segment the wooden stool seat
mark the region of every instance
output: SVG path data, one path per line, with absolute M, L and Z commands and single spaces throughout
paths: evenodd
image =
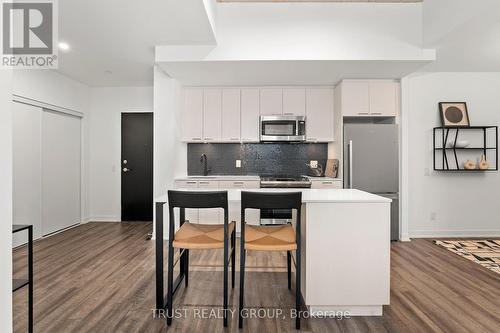
M 196 224 L 185 222 L 175 234 L 173 244 L 172 244 L 174 248 L 192 249 L 220 249 L 224 248 L 224 224 Z M 235 222 L 228 223 L 227 232 L 229 238 L 235 227 Z
M 283 251 L 296 250 L 297 248 L 295 230 L 290 224 L 285 225 L 275 226 L 259 226 L 245 225 L 245 249 L 248 250 Z

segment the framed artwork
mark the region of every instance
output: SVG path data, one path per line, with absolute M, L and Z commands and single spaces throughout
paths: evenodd
M 469 117 L 466 102 L 440 102 L 439 105 L 440 115 L 443 128 L 444 127 L 469 127 L 470 125 Z

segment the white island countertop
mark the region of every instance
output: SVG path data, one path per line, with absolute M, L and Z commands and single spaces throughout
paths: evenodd
M 297 189 L 275 188 L 264 188 L 260 189 L 250 189 L 245 191 L 254 192 L 293 192 L 302 191 L 302 202 L 307 203 L 336 203 L 334 202 L 343 203 L 347 202 L 370 203 L 389 203 L 393 200 L 387 198 L 359 190 L 353 189 Z M 228 201 L 234 201 L 236 202 L 241 200 L 241 189 L 228 189 Z M 167 202 L 167 194 L 155 198 L 155 202 Z M 177 189 L 175 190 L 196 191 L 200 191 L 200 189 Z M 220 191 L 218 190 L 202 189 L 201 191 Z

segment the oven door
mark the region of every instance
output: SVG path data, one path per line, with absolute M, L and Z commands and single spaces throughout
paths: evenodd
M 292 222 L 292 209 L 260 209 L 260 225 L 280 225 L 287 224 Z
M 275 116 L 262 116 L 260 123 L 260 141 L 305 141 L 305 117 Z

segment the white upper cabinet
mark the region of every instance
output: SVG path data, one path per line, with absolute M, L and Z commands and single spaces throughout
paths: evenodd
M 203 140 L 208 142 L 215 141 L 220 141 L 221 137 L 221 122 L 222 100 L 222 89 L 214 88 L 204 89 L 204 97 L 203 136 Z
M 341 93 L 342 93 L 342 114 L 345 116 L 365 116 L 369 115 L 370 111 L 370 99 L 369 82 L 364 80 L 358 80 L 354 81 L 343 81 Z
M 274 115 L 282 115 L 283 111 L 283 88 L 260 88 L 260 115 L 267 115 L 265 116 Z
M 288 116 L 305 116 L 306 112 L 306 107 L 305 88 L 283 88 L 283 115 Z
M 241 140 L 240 121 L 240 89 L 234 88 L 222 89 L 222 135 L 221 140 L 225 142 L 238 142 Z
M 259 107 L 259 88 L 245 88 L 241 90 L 241 138 L 242 142 L 259 142 L 259 114 L 260 116 Z
M 189 142 L 201 142 L 203 138 L 203 110 L 204 96 L 202 88 L 186 88 L 184 91 L 184 107 L 182 113 L 182 140 Z
M 343 116 L 368 116 L 373 117 L 382 116 L 387 117 L 396 116 L 398 112 L 399 99 L 398 98 L 399 83 L 392 80 L 349 80 L 341 82 L 341 88 L 342 112 Z
M 397 90 L 399 86 L 398 82 L 387 80 L 374 80 L 370 82 L 370 115 L 375 116 L 397 116 L 398 105 Z
M 306 91 L 306 140 L 309 142 L 330 142 L 334 141 L 334 105 L 333 88 L 308 88 Z

